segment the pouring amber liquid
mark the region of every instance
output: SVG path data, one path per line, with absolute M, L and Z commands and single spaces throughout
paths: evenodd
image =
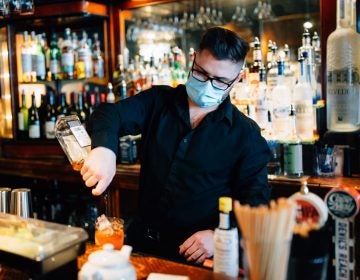
M 84 161 L 84 160 L 79 161 L 81 162 L 73 162 L 71 163 L 73 170 L 78 171 L 80 171 L 83 165 Z

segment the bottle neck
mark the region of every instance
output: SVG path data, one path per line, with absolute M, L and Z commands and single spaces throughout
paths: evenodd
M 220 211 L 219 220 L 219 228 L 222 229 L 230 229 L 230 217 L 229 213 L 221 212 Z
M 356 14 L 355 1 L 349 0 L 337 0 L 337 28 L 346 28 L 354 26 L 356 23 Z

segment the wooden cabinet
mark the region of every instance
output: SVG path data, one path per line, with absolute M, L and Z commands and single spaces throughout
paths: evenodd
M 77 91 L 86 83 L 97 85 L 101 88 L 106 88 L 107 83 L 112 74 L 112 51 L 114 47 L 113 35 L 116 31 L 113 25 L 112 18 L 113 9 L 109 4 L 87 1 L 72 1 L 52 4 L 48 1 L 49 4 L 39 5 L 35 7 L 35 11 L 33 15 L 13 16 L 3 19 L 0 23 L 1 32 L 6 36 L 6 45 L 2 45 L 3 54 L 7 51 L 7 58 L 1 60 L 2 69 L 7 69 L 4 77 L 8 79 L 1 88 L 0 99 L 9 99 L 10 103 L 6 103 L 2 100 L 7 111 L 11 112 L 6 119 L 7 125 L 10 129 L 5 133 L 0 133 L 0 138 L 4 138 L 11 139 L 15 141 L 19 141 L 17 118 L 17 114 L 20 103 L 20 92 L 24 90 L 27 97 L 27 105 L 29 108 L 30 94 L 34 91 L 44 95 L 47 88 L 51 88 L 57 93 L 64 91 L 68 93 L 72 90 Z M 43 34 L 49 48 L 50 46 L 51 36 L 54 32 L 60 37 L 64 37 L 64 31 L 67 27 L 80 38 L 81 32 L 85 31 L 90 36 L 96 33 L 99 35 L 100 46 L 103 55 L 105 76 L 101 78 L 94 77 L 68 80 L 63 79 L 53 80 L 47 75 L 46 80 L 42 81 L 33 81 L 29 82 L 22 79 L 21 55 L 21 45 L 23 41 L 23 32 L 28 31 L 30 37 L 31 30 L 38 34 Z M 5 98 L 5 87 L 7 84 L 10 95 Z M 6 142 L 3 150 L 6 156 Z M 47 72 L 49 66 L 47 60 Z

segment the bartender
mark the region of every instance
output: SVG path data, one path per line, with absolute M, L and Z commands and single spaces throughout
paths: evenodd
M 269 149 L 256 123 L 241 113 L 230 101 L 229 93 L 234 85 L 241 79 L 241 70 L 249 47 L 247 43 L 235 33 L 222 27 L 214 27 L 207 30 L 202 38 L 186 83 L 175 88 L 167 86 L 155 86 L 136 95 L 113 104 L 102 104 L 92 115 L 89 126 L 92 142 L 92 148 L 80 172 L 87 187 L 93 187 L 92 194 L 101 195 L 110 184 L 115 174 L 119 136 L 142 134 L 142 147 L 140 153 L 141 167 L 140 176 L 138 213 L 126 229 L 127 242 L 136 250 L 166 257 L 200 264 L 213 255 L 213 230 L 218 224 L 218 198 L 222 196 L 230 196 L 235 199 L 253 206 L 268 203 L 270 196 L 266 166 L 269 159 Z

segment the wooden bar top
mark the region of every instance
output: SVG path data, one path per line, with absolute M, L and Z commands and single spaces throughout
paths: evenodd
M 135 268 L 138 280 L 146 280 L 150 273 L 158 273 L 167 274 L 188 276 L 190 280 L 224 280 L 231 279 L 215 273 L 210 269 L 206 268 L 177 262 L 153 256 L 141 253 L 142 252 L 133 252 L 130 258 L 130 261 Z M 89 242 L 86 247 L 86 253 L 78 257 L 78 268 L 80 269 L 87 260 L 88 256 L 93 252 L 101 248 Z

